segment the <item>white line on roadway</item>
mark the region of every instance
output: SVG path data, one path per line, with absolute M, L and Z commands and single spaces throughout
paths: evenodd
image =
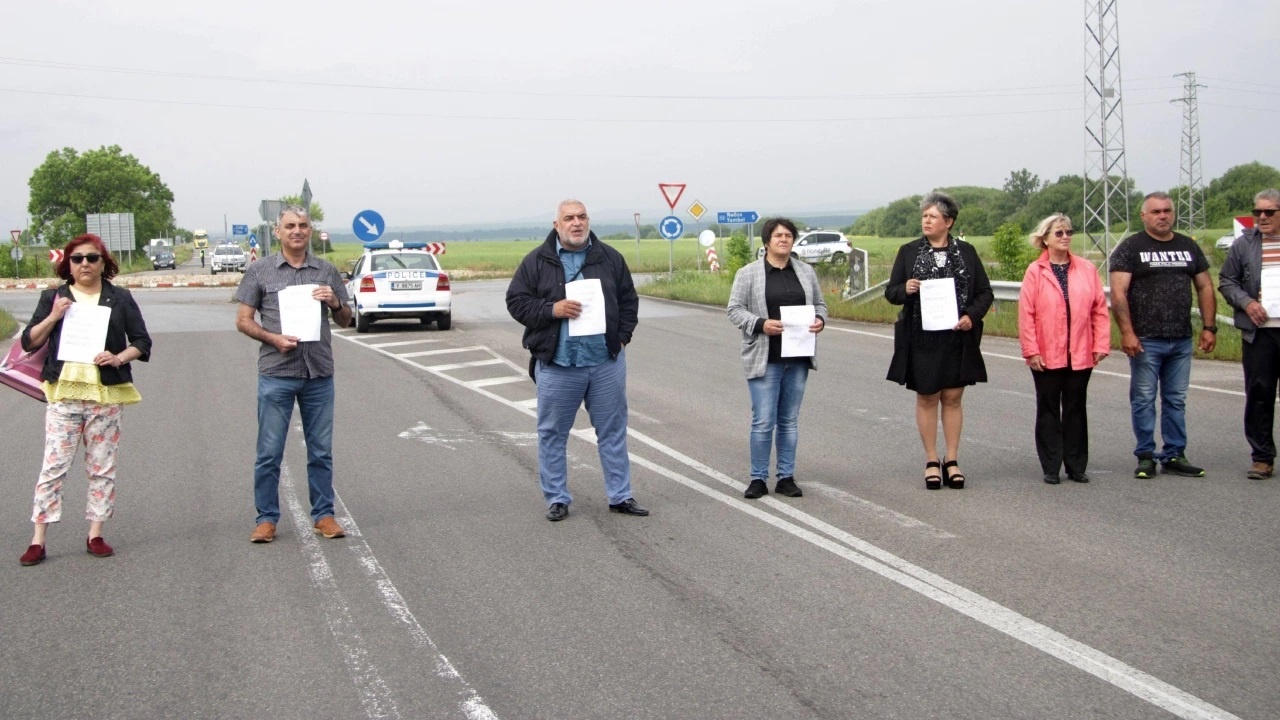
M 370 347 L 379 348 L 395 347 L 419 344 L 435 343 L 440 341 L 436 339 L 420 339 L 422 340 L 398 341 L 373 344 L 369 344 Z
M 469 383 L 469 387 L 485 387 L 493 385 L 506 384 L 528 380 L 527 376 L 504 376 L 473 381 Z
M 739 499 L 745 485 L 629 427 L 628 435 L 736 491 L 731 496 L 631 452 L 630 461 L 797 537 L 953 609 L 973 619 L 1186 720 L 1241 720 L 1236 716 L 1087 645 L 1073 639 L 804 512 L 769 496 L 749 503 Z M 444 373 L 388 352 L 374 349 L 380 353 L 433 374 L 534 418 L 536 411 Z M 588 430 L 574 430 L 570 434 L 594 443 L 594 433 Z M 797 521 L 792 522 L 761 510 L 764 505 Z M 502 362 L 519 371 L 524 369 L 485 347 Z M 795 523 L 806 525 L 824 534 L 820 535 Z
M 440 372 L 458 369 L 495 365 L 504 363 L 503 359 L 489 359 L 487 360 L 482 360 L 441 365 L 429 366 L 426 368 L 434 372 Z
M 390 354 L 394 357 L 409 358 L 421 357 L 433 355 L 455 353 L 473 351 L 483 349 L 479 346 L 467 346 L 469 347 L 447 348 L 443 349 L 399 354 Z
M 280 470 L 280 482 L 284 490 L 283 496 L 299 537 L 313 587 L 318 591 L 329 628 L 339 648 L 348 671 L 359 692 L 361 705 L 367 717 L 373 719 L 401 717 L 389 690 L 369 656 L 368 648 L 356 630 L 349 607 L 333 576 L 331 569 L 312 530 L 312 524 L 297 497 L 287 466 L 282 462 Z
M 893 335 L 830 326 L 825 329 L 835 331 L 893 340 Z M 1187 388 L 1241 397 L 1246 397 L 1244 392 L 1199 385 L 1190 383 Z M 1026 363 L 1023 357 L 990 352 L 983 350 L 982 354 L 986 357 L 991 357 L 1016 361 L 1020 363 Z M 1130 378 L 1129 373 L 1121 373 L 1099 369 L 1095 369 L 1094 374 L 1111 376 L 1126 379 Z

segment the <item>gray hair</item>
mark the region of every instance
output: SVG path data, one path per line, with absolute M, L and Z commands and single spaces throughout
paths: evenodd
M 586 208 L 585 203 L 573 198 L 568 198 L 560 202 L 557 207 L 555 218 L 558 221 L 563 208 L 568 205 L 577 205 L 581 206 L 585 209 Z
M 957 202 L 949 195 L 942 192 L 934 191 L 924 196 L 920 203 L 920 211 L 922 212 L 932 207 L 936 208 L 940 212 L 944 218 L 950 219 L 954 221 L 958 216 L 959 208 Z
M 1255 195 L 1254 200 L 1255 203 L 1265 200 L 1273 203 L 1280 207 L 1280 189 L 1273 188 L 1269 188 L 1261 191 Z
M 281 222 L 286 214 L 293 214 L 303 218 L 309 218 L 309 214 L 308 210 L 299 205 L 294 204 L 282 205 L 278 214 L 277 221 L 278 226 Z
M 1154 199 L 1172 201 L 1172 197 L 1166 192 L 1160 191 L 1155 191 L 1145 195 L 1140 207 L 1145 213 L 1145 207 L 1148 201 Z
M 1046 241 L 1054 225 L 1060 223 L 1065 224 L 1067 228 L 1071 228 L 1072 224 L 1070 217 L 1060 212 L 1050 215 L 1039 222 L 1028 238 L 1030 245 L 1042 250 L 1046 248 Z

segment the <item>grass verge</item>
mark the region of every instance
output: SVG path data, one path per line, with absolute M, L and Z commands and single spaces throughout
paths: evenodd
M 14 317 L 6 310 L 0 308 L 0 338 L 9 338 L 13 336 L 17 330 L 18 324 Z

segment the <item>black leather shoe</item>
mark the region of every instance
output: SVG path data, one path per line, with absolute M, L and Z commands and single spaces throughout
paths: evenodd
M 1069 479 L 1075 482 L 1080 483 L 1086 483 L 1090 482 L 1089 476 L 1085 473 L 1080 473 L 1076 474 L 1068 474 Z
M 1050 474 L 1045 474 L 1043 477 L 1044 482 L 1047 484 L 1060 484 L 1061 480 L 1059 475 L 1055 473 Z
M 794 498 L 803 496 L 803 493 L 792 477 L 785 477 L 778 480 L 775 487 L 775 492 L 780 495 Z
M 557 502 L 552 504 L 551 505 L 546 514 L 547 519 L 554 522 L 564 520 L 568 514 L 568 506 L 563 503 Z
M 744 493 L 744 498 L 749 499 L 757 499 L 769 493 L 766 482 L 761 479 L 752 479 Z
M 610 504 L 609 507 L 611 511 L 624 514 L 638 516 L 648 516 L 650 511 L 638 505 L 634 499 L 629 498 L 618 504 Z

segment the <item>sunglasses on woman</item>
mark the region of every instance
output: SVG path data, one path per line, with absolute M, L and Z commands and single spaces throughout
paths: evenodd
M 1269 218 L 1275 215 L 1280 210 L 1274 209 L 1268 209 L 1256 208 L 1252 210 L 1253 216 L 1258 218 L 1265 217 Z
M 99 262 L 103 256 L 96 253 L 82 255 L 78 254 L 70 255 L 68 258 L 72 264 L 79 264 L 84 262 L 95 263 Z
M 1055 230 L 1053 233 L 1054 237 L 1059 238 L 1068 237 L 1072 237 L 1074 234 L 1074 230 L 1069 229 L 1067 230 Z

